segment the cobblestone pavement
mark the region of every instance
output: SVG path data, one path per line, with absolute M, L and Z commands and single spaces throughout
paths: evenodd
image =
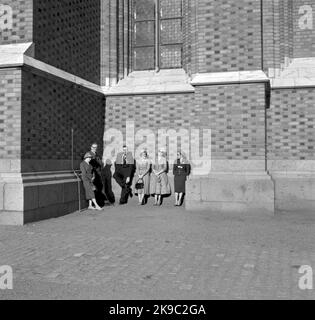
M 206 212 L 187 212 L 183 209 L 171 207 L 156 208 L 151 206 L 139 207 L 132 204 L 124 207 L 116 206 L 97 213 L 88 211 L 20 227 L 0 226 L 0 265 L 9 265 L 13 267 L 14 277 L 14 290 L 0 291 L 0 299 L 211 299 L 314 299 L 314 291 L 303 291 L 298 288 L 299 275 L 298 270 L 301 265 L 310 265 L 315 267 L 315 216 L 304 214 L 279 214 L 274 217 L 259 215 L 210 214 Z

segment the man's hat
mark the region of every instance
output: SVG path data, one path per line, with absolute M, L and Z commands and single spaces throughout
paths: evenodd
M 93 158 L 94 156 L 91 152 L 87 152 L 84 157 L 84 160 L 88 158 Z

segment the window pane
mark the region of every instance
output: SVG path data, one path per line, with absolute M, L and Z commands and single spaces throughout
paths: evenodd
M 161 23 L 161 44 L 181 43 L 182 41 L 182 23 L 181 19 L 173 19 L 169 20 L 162 20 Z
M 135 20 L 154 20 L 155 16 L 155 0 L 134 0 L 135 16 Z
M 150 21 L 146 21 L 148 22 L 137 22 L 135 25 L 135 41 L 134 46 L 138 47 L 139 46 L 149 46 L 154 45 L 155 37 L 155 23 Z
M 182 46 L 180 45 L 168 45 L 166 46 L 161 46 L 161 68 L 180 68 L 182 65 Z
M 155 60 L 154 54 L 155 55 L 154 47 L 143 47 L 141 48 L 135 48 L 134 51 L 134 70 L 151 70 L 155 68 L 154 62 Z
M 160 0 L 160 9 L 161 18 L 165 18 L 178 17 L 182 16 L 182 0 Z

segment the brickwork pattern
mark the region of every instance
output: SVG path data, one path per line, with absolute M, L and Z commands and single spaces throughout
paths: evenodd
M 22 159 L 55 160 L 71 160 L 71 128 L 74 128 L 74 151 L 75 159 L 79 160 L 82 154 L 90 149 L 90 145 L 95 141 L 101 146 L 104 127 L 104 100 L 103 96 L 79 87 L 73 87 L 73 84 L 59 81 L 34 74 L 29 70 L 25 70 L 23 74 L 22 124 Z
M 269 68 L 280 68 L 286 63 L 285 58 L 297 58 L 314 57 L 315 53 L 315 29 L 300 29 L 299 22 L 302 15 L 299 11 L 302 6 L 310 6 L 314 9 L 312 13 L 314 18 L 315 10 L 314 2 L 310 0 L 276 0 L 274 1 L 266 1 L 263 3 L 264 23 L 264 53 L 265 71 Z
M 18 159 L 21 151 L 21 107 L 21 74 L 20 70 L 10 69 L 0 70 L 0 159 Z
M 293 49 L 294 45 L 293 32 L 293 24 L 295 19 L 293 9 L 293 0 L 277 0 L 273 1 L 263 1 L 263 19 L 264 41 L 264 68 L 266 72 L 270 68 L 277 69 L 281 68 L 284 63 L 286 58 L 293 58 Z
M 32 42 L 32 36 L 33 28 L 32 30 L 33 18 L 32 20 L 33 14 L 33 1 L 29 0 L 6 0 L 4 1 L 0 1 L 0 4 L 9 5 L 13 10 L 13 29 L 2 29 L 0 23 L 0 45 L 3 44 L 17 43 L 26 42 Z
M 64 70 L 70 72 L 90 81 L 99 84 L 100 82 L 100 25 L 101 13 L 100 0 L 87 0 L 83 1 L 79 0 L 54 1 L 44 0 L 34 0 L 34 37 L 36 58 L 40 60 Z
M 244 70 L 256 70 L 261 68 L 261 15 L 260 0 L 243 0 L 239 1 L 227 0 L 218 1 L 198 1 L 197 7 L 198 17 L 198 48 L 199 72 L 220 72 Z
M 268 158 L 271 160 L 314 160 L 315 156 L 315 89 L 285 89 L 272 91 L 271 109 L 268 112 Z
M 143 129 L 152 129 L 156 131 L 160 128 L 173 129 L 188 129 L 195 128 L 212 130 L 212 155 L 214 159 L 230 159 L 234 160 L 249 159 L 263 159 L 265 155 L 265 85 L 248 85 L 218 86 L 197 88 L 196 94 L 151 95 L 141 96 L 109 97 L 106 103 L 106 120 L 105 129 L 114 128 L 121 130 L 125 136 L 125 124 L 127 120 L 135 120 L 136 130 Z
M 196 92 L 196 105 L 193 109 L 192 116 L 194 127 L 206 126 L 212 129 L 212 159 L 219 159 L 243 160 L 244 159 L 259 160 L 263 159 L 265 152 L 265 86 L 262 84 L 239 85 L 204 87 L 198 88 Z
M 192 118 L 192 114 L 195 103 L 193 94 L 169 94 L 167 95 L 147 95 L 135 96 L 107 97 L 106 103 L 105 130 L 112 128 L 122 130 L 124 136 L 126 136 L 126 121 L 135 121 L 135 130 L 137 131 L 141 129 L 152 129 L 157 135 L 157 130 L 161 128 L 170 129 L 176 129 L 180 128 L 189 129 Z M 157 138 L 155 143 L 158 143 Z
M 293 0 L 294 6 L 294 16 L 301 17 L 302 15 L 298 13 L 300 8 L 307 5 L 313 8 L 312 14 L 313 20 L 313 29 L 305 29 L 301 30 L 299 26 L 299 19 L 294 20 L 294 58 L 315 57 L 315 4 L 313 0 Z

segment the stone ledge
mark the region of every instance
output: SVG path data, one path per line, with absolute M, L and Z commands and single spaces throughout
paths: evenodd
M 193 78 L 190 85 L 196 86 L 219 85 L 231 84 L 254 83 L 268 83 L 269 79 L 265 73 L 261 70 L 256 70 L 252 71 L 244 71 L 226 72 L 204 73 L 193 75 Z
M 194 93 L 195 91 L 194 87 L 190 85 L 190 80 L 184 69 L 165 69 L 158 72 L 154 71 L 135 71 L 131 73 L 116 85 L 111 87 L 103 87 L 103 93 L 107 96 L 139 95 L 169 94 L 180 93 Z
M 103 91 L 100 85 L 90 82 L 86 80 L 75 75 L 31 57 L 28 53 L 32 47 L 33 43 L 29 42 L 30 43 L 24 43 L 4 45 L 0 45 L 0 68 L 16 67 L 20 67 L 27 66 L 33 68 L 36 70 L 64 80 L 72 83 L 78 86 L 94 91 L 103 95 Z

